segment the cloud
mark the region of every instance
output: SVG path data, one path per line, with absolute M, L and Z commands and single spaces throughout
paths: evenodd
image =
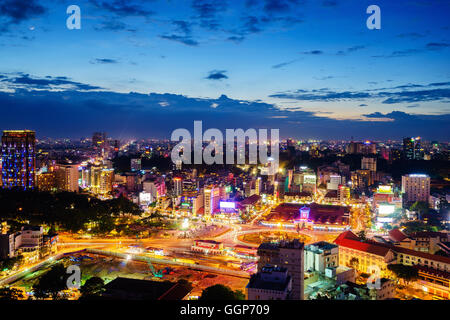
M 94 27 L 95 30 L 100 31 L 104 30 L 111 31 L 121 31 L 125 30 L 131 32 L 136 32 L 136 29 L 132 28 L 123 22 L 116 20 L 111 19 L 103 21 L 100 24 Z
M 31 19 L 44 14 L 48 10 L 41 5 L 35 0 L 3 0 L 0 6 L 0 17 L 6 17 L 10 23 L 14 24 L 18 24 L 23 21 Z
M 100 87 L 73 81 L 69 78 L 65 77 L 56 77 L 46 76 L 45 78 L 33 77 L 28 74 L 18 73 L 12 74 L 2 74 L 2 79 L 0 83 L 0 89 L 15 89 L 38 90 L 42 89 L 65 90 L 98 90 L 103 89 Z
M 98 58 L 93 60 L 89 63 L 94 64 L 115 64 L 119 63 L 118 60 L 106 58 Z
M 281 92 L 268 96 L 273 98 L 288 99 L 303 101 L 322 101 L 327 102 L 331 101 L 362 100 L 369 99 L 380 100 L 384 104 L 411 103 L 430 101 L 450 101 L 450 88 L 442 88 L 450 85 L 446 81 L 439 83 L 432 83 L 424 85 L 420 84 L 408 84 L 387 88 L 368 89 L 357 91 L 335 91 L 324 88 L 323 89 L 305 90 L 301 89 L 294 91 Z
M 227 1 L 223 0 L 193 0 L 192 3 L 192 8 L 196 11 L 200 18 L 204 19 L 213 18 L 219 13 L 225 11 L 227 8 Z
M 184 20 L 175 20 L 171 23 L 176 27 L 177 31 L 185 34 L 190 34 L 192 31 L 192 23 Z
M 438 42 L 431 42 L 426 45 L 426 47 L 427 49 L 432 50 L 439 50 L 444 49 L 450 47 L 450 44 L 446 43 Z
M 323 54 L 323 51 L 319 50 L 312 50 L 310 51 L 302 52 L 302 54 L 313 55 L 319 55 Z
M 282 68 L 286 66 L 294 63 L 298 61 L 300 59 L 296 59 L 289 61 L 280 63 L 272 66 L 273 69 L 277 69 Z
M 417 32 L 411 32 L 407 33 L 402 33 L 397 35 L 398 38 L 409 38 L 416 39 L 424 37 L 425 35 L 422 34 Z
M 196 40 L 192 39 L 193 38 L 189 36 L 172 34 L 170 35 L 160 35 L 159 37 L 163 39 L 178 42 L 184 44 L 188 46 L 198 46 L 199 44 Z
M 106 91 L 81 91 L 77 89 L 80 84 L 67 77 L 46 77 L 42 78 L 26 75 L 26 81 L 18 81 L 26 84 L 23 89 L 17 89 L 13 92 L 0 92 L 0 105 L 4 106 L 0 120 L 0 127 L 19 128 L 27 127 L 36 130 L 39 137 L 49 136 L 56 137 L 77 137 L 90 135 L 102 125 L 102 129 L 108 132 L 110 136 L 120 139 L 152 137 L 159 138 L 167 138 L 175 128 L 186 128 L 192 132 L 194 120 L 202 120 L 204 131 L 208 128 L 218 128 L 222 130 L 229 128 L 280 128 L 280 137 L 334 139 L 338 137 L 346 138 L 353 136 L 358 139 L 391 139 L 400 138 L 413 132 L 417 135 L 447 141 L 449 137 L 448 126 L 449 114 L 430 115 L 410 114 L 395 111 L 388 113 L 372 113 L 355 120 L 340 120 L 332 118 L 326 114 L 319 116 L 315 112 L 298 109 L 292 110 L 282 110 L 275 105 L 258 101 L 238 100 L 222 95 L 218 98 L 202 98 L 188 97 L 180 94 L 160 93 L 121 93 Z M 25 77 L 24 74 L 1 74 L 0 87 L 4 84 L 3 79 L 9 78 L 9 85 L 14 85 L 13 78 Z M 52 86 L 61 83 L 61 90 L 55 91 Z M 66 83 L 72 84 L 71 89 L 63 89 L 70 86 Z M 45 80 L 36 82 L 27 79 Z M 43 85 L 51 88 L 42 90 Z M 153 126 L 147 126 L 150 120 Z
M 353 99 L 363 99 L 371 97 L 370 93 L 362 92 L 354 92 L 346 91 L 340 92 L 324 90 L 322 91 L 316 90 L 306 93 L 302 90 L 298 90 L 298 91 L 290 93 L 283 93 L 273 94 L 269 96 L 275 98 L 290 99 L 304 101 L 337 101 Z
M 208 76 L 204 79 L 213 80 L 217 80 L 228 79 L 228 76 L 224 73 L 228 72 L 224 70 L 212 70 L 214 71 L 210 71 Z
M 363 107 L 368 106 L 367 104 L 360 104 L 359 107 Z
M 98 8 L 104 10 L 108 11 L 116 15 L 125 17 L 128 16 L 141 16 L 146 17 L 155 14 L 153 11 L 145 9 L 141 6 L 139 1 L 129 0 L 110 0 L 106 1 L 96 0 L 90 0 L 90 2 Z

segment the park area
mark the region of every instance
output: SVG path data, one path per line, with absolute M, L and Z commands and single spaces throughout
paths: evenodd
M 311 237 L 307 235 L 295 232 L 277 231 L 267 231 L 263 232 L 248 233 L 243 235 L 240 235 L 238 239 L 243 242 L 249 243 L 250 244 L 254 244 L 258 245 L 264 242 L 273 242 L 282 240 L 286 240 L 288 241 L 292 240 L 297 239 L 302 242 L 307 243 L 311 242 Z

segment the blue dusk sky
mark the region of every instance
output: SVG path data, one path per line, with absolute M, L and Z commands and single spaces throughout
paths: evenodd
M 77 138 L 91 135 L 93 131 L 104 131 L 116 138 L 168 138 L 175 128 L 186 128 L 193 132 L 193 120 L 203 120 L 203 128 L 279 128 L 281 137 L 329 139 L 397 139 L 407 136 L 421 136 L 426 139 L 448 141 L 450 113 L 450 1 L 446 0 L 246 0 L 157 0 L 147 1 L 125 0 L 1 0 L 0 8 L 0 129 L 35 129 L 39 137 L 68 137 Z M 81 29 L 69 30 L 66 25 L 68 6 L 75 4 L 81 8 Z M 366 25 L 368 5 L 378 5 L 381 10 L 381 29 L 369 30 Z

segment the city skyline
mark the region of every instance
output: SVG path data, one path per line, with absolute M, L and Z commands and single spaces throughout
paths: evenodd
M 81 8 L 81 30 L 68 30 L 66 25 L 68 1 L 9 1 L 0 6 L 0 104 L 2 108 L 1 129 L 33 129 L 39 137 L 78 138 L 100 130 L 120 139 L 153 137 L 169 139 L 173 129 L 184 128 L 193 131 L 193 120 L 202 120 L 205 128 L 280 128 L 280 137 L 331 140 L 381 140 L 420 136 L 427 140 L 449 141 L 449 43 L 446 16 L 450 4 L 444 1 L 399 1 L 392 3 L 381 1 L 374 3 L 381 8 L 381 30 L 369 30 L 366 26 L 368 1 L 251 1 L 154 1 L 147 3 L 140 1 L 79 1 L 75 4 Z

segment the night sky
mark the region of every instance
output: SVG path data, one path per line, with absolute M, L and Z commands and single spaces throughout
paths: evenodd
M 0 7 L 0 129 L 34 129 L 39 137 L 66 137 L 77 138 L 91 135 L 93 131 L 104 131 L 116 138 L 170 138 L 170 133 L 177 128 L 193 129 L 193 120 L 203 120 L 203 128 L 279 128 L 281 137 L 332 139 L 397 139 L 406 136 L 421 136 L 426 139 L 448 141 L 450 134 L 450 50 L 449 23 L 450 1 L 414 0 L 410 1 L 392 0 L 254 0 L 242 1 L 156 0 L 152 1 L 100 0 L 69 1 L 61 0 L 2 0 Z M 373 3 L 381 8 L 381 30 L 369 30 L 366 26 L 366 8 Z M 67 8 L 71 3 L 81 7 L 81 30 L 70 30 L 66 28 Z

